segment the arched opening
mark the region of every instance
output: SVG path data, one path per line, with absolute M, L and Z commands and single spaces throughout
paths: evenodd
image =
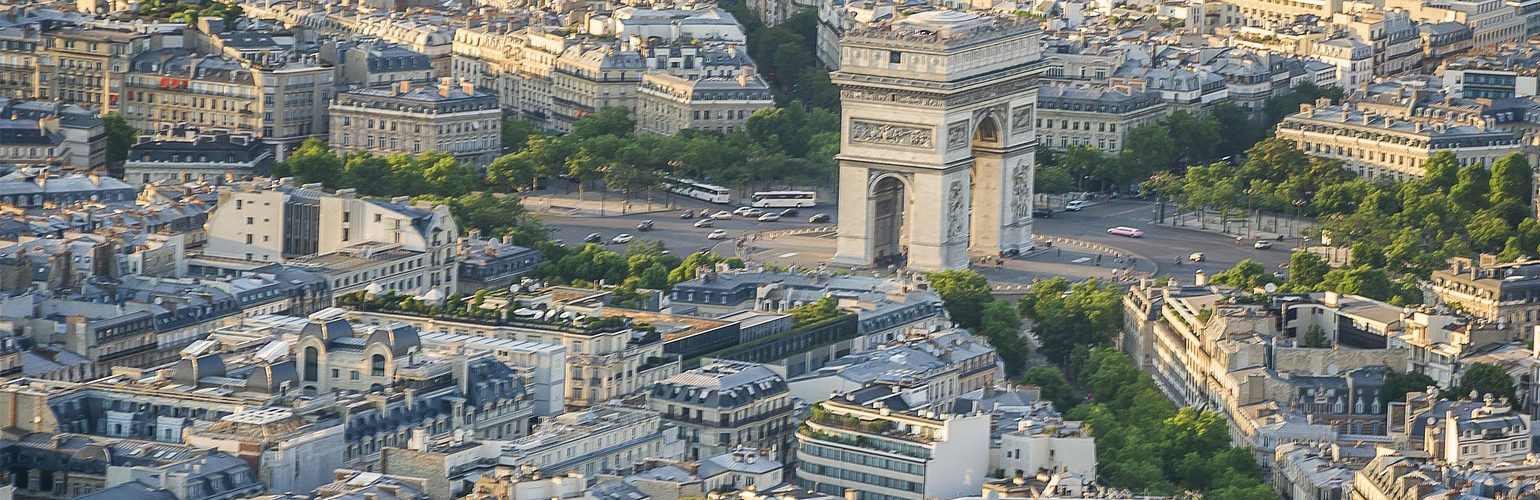
M 371 377 L 381 377 L 385 375 L 386 357 L 381 354 L 374 354 L 371 358 L 371 366 L 370 373 Z
M 872 187 L 871 199 L 873 204 L 872 222 L 874 258 L 873 263 L 881 268 L 890 265 L 904 266 L 908 250 L 904 231 L 909 202 L 906 195 L 904 181 L 892 176 L 886 176 L 879 179 Z
M 311 382 L 318 381 L 318 351 L 314 346 L 304 348 L 303 365 L 303 380 Z
M 1000 128 L 996 119 L 991 114 L 981 119 L 974 135 L 973 142 L 975 146 L 983 145 L 986 146 L 998 147 L 1001 143 L 1001 137 Z
M 968 191 L 971 195 L 968 217 L 967 246 L 970 258 L 994 258 L 1000 250 L 999 229 L 1002 221 L 998 212 L 1005 180 L 1003 155 L 1004 139 L 1000 122 L 991 112 L 978 119 L 971 145 L 973 163 L 970 173 L 970 183 Z

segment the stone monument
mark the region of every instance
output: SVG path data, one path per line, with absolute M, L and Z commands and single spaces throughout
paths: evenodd
M 895 21 L 851 29 L 841 40 L 841 69 L 831 76 L 842 92 L 842 139 L 839 160 L 839 228 L 835 263 L 856 266 L 906 265 L 912 269 L 926 271 L 967 267 L 969 260 L 1023 250 L 1030 246 L 1035 145 L 1034 116 L 1038 80 L 1044 69 L 1036 21 L 999 15 L 944 10 L 915 14 Z

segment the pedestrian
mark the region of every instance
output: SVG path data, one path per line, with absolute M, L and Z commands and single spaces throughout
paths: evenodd
M 1062 257 L 1062 248 L 1057 248 L 1056 251 L 1056 257 Z

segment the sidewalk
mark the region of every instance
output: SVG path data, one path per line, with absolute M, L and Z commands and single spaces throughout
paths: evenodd
M 557 192 L 553 193 L 548 191 L 535 194 L 526 194 L 520 198 L 526 208 L 539 214 L 549 214 L 553 213 L 569 217 L 603 217 L 636 214 L 657 213 L 678 210 L 667 200 L 657 197 L 650 201 L 643 199 L 624 200 L 619 195 L 595 191 L 586 193 L 585 199 L 579 199 L 577 191 L 569 194 Z
M 1217 213 L 1211 212 L 1203 215 L 1198 211 L 1175 213 L 1158 224 L 1172 227 L 1218 234 L 1254 237 L 1264 239 L 1277 239 L 1281 236 L 1290 239 L 1299 238 L 1302 232 L 1317 225 L 1317 221 L 1310 218 L 1285 216 L 1276 214 L 1263 213 L 1258 217 L 1231 218 L 1225 222 Z

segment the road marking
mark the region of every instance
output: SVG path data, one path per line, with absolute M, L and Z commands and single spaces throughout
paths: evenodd
M 1086 262 L 1092 260 L 1090 257 L 1081 257 L 1070 261 L 1073 263 L 1077 263 L 1077 264 Z
M 789 252 L 777 256 L 777 258 L 788 258 L 793 257 L 800 254 L 798 253 L 800 252 Z

